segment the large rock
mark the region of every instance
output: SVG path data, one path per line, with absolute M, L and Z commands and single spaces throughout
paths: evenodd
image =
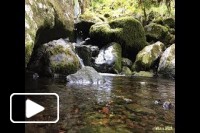
M 172 45 L 166 49 L 162 55 L 159 63 L 158 72 L 159 75 L 170 78 L 175 78 L 175 44 Z
M 91 66 L 92 64 L 92 57 L 96 57 L 97 56 L 99 52 L 99 48 L 97 46 L 87 45 L 75 45 L 75 49 L 80 58 L 82 59 L 85 66 Z
M 154 66 L 157 60 L 158 60 L 162 53 L 164 49 L 164 45 L 163 43 L 158 41 L 158 42 L 155 43 L 151 45 L 146 46 L 145 48 L 138 53 L 135 61 L 132 67 L 132 70 L 135 71 L 146 71 L 150 70 Z
M 60 40 L 55 40 L 45 44 L 41 45 L 36 51 L 33 56 L 35 57 L 28 65 L 28 69 L 38 73 L 43 76 L 53 76 L 53 74 L 58 73 L 66 75 L 74 73 L 80 68 L 80 65 L 79 60 L 77 56 L 74 51 L 74 46 L 70 43 L 62 39 L 58 39 Z
M 115 42 L 119 43 L 122 47 L 123 57 L 127 57 L 134 58 L 135 56 L 138 52 L 139 51 L 147 45 L 144 30 L 142 24 L 137 20 L 133 18 L 129 17 L 122 17 L 111 21 L 108 23 L 97 23 L 91 26 L 90 31 L 90 35 L 92 43 L 96 45 L 103 46 L 111 42 Z
M 121 54 L 121 46 L 117 43 L 113 42 L 104 47 L 100 50 L 99 54 L 95 60 L 94 64 L 94 68 L 99 72 L 116 73 L 120 73 L 121 71 L 121 57 L 122 59 Z
M 159 24 L 153 23 L 151 23 L 149 24 L 144 27 L 146 36 L 147 37 L 147 41 L 150 42 L 162 41 L 162 43 L 168 33 L 168 28 L 166 28 L 166 27 Z
M 71 40 L 74 27 L 74 18 L 73 1 L 69 0 L 25 0 L 25 64 L 26 66 L 29 61 L 34 47 L 37 45 L 43 44 L 56 39 L 69 37 Z
M 79 84 L 84 84 L 82 85 L 89 84 L 102 84 L 104 82 L 104 78 L 100 75 L 99 74 L 94 68 L 87 66 L 85 67 L 84 67 L 78 71 L 74 74 L 69 75 L 65 78 L 67 79 L 68 83 Z

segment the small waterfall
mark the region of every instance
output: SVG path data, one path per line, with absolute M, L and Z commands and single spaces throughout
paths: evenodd
M 81 68 L 85 67 L 85 66 L 82 59 L 80 58 L 78 54 L 75 55 L 78 57 L 78 58 L 81 65 Z
M 78 0 L 74 0 L 74 16 L 75 20 L 78 19 L 79 15 L 81 14 L 81 7 L 80 9 L 79 1 Z

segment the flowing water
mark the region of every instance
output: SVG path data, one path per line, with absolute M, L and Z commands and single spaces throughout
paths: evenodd
M 26 124 L 26 133 L 78 133 L 126 133 L 133 133 L 170 132 L 174 132 L 175 124 L 175 106 L 169 110 L 165 110 L 162 105 L 163 102 L 168 101 L 175 105 L 175 82 L 171 80 L 167 80 L 156 78 L 141 78 L 121 76 L 103 76 L 106 78 L 106 82 L 102 85 L 96 86 L 80 86 L 67 84 L 65 79 L 39 79 L 37 80 L 27 79 L 26 84 L 26 92 L 57 93 L 60 98 L 60 118 L 57 124 Z M 40 100 L 47 105 L 51 106 L 54 101 L 47 99 Z M 155 104 L 155 101 L 160 101 L 162 104 Z M 55 106 L 52 111 L 56 108 Z

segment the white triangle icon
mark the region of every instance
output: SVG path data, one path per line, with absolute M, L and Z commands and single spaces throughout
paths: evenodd
M 44 107 L 28 99 L 26 101 L 26 118 L 29 118 L 41 112 L 45 109 Z

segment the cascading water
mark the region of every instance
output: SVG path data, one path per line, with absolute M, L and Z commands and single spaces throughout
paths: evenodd
M 81 65 L 81 68 L 85 67 L 85 66 L 82 59 L 81 59 L 77 53 L 76 54 L 76 55 L 78 58 Z
M 75 21 L 76 21 L 81 13 L 81 10 L 80 5 L 78 0 L 74 0 L 74 15 Z
M 81 8 L 78 0 L 74 0 L 74 22 L 77 23 L 79 15 L 81 14 Z M 74 47 L 74 49 L 76 44 L 81 44 L 79 43 L 83 41 L 83 40 L 80 33 L 77 33 L 77 29 L 75 27 L 76 36 L 77 34 Z M 81 59 L 77 53 L 76 54 L 77 58 L 78 58 L 81 65 L 81 68 L 85 67 L 85 66 L 82 59 Z

